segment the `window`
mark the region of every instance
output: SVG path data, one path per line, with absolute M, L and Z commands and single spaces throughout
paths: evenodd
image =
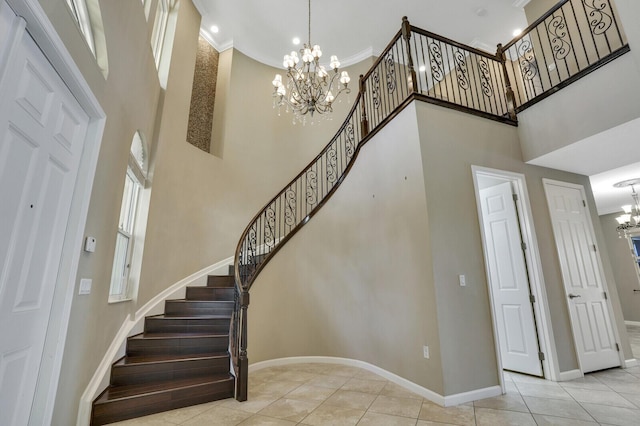
M 131 288 L 133 263 L 137 260 L 134 255 L 134 246 L 141 243 L 141 238 L 136 238 L 136 227 L 139 222 L 138 218 L 140 211 L 139 201 L 141 193 L 145 186 L 146 178 L 146 151 L 140 135 L 137 131 L 131 146 L 129 162 L 126 175 L 117 233 L 109 296 L 109 302 L 115 302 L 129 300 L 133 297 L 133 289 Z
M 94 39 L 89 14 L 85 0 L 67 0 L 68 5 L 88 45 L 94 56 L 96 56 L 96 52 Z
M 155 58 L 156 66 L 159 68 L 167 27 L 169 16 L 169 0 L 158 0 L 154 24 L 151 41 L 152 49 Z

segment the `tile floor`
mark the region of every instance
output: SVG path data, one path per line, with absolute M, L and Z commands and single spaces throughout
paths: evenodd
M 263 369 L 250 374 L 249 401 L 242 403 L 229 399 L 153 415 L 116 424 L 123 426 L 161 426 L 184 425 L 192 426 L 237 425 L 248 426 L 253 425 L 276 426 L 293 425 L 424 426 L 455 425 L 498 426 L 505 425 L 553 425 L 557 426 L 604 425 L 640 426 L 640 366 L 624 370 L 616 369 L 593 373 L 574 381 L 557 383 L 517 374 L 505 373 L 507 394 L 454 407 L 443 408 L 374 374 L 359 368 L 330 364 L 297 364 Z M 635 356 L 640 360 L 640 327 L 628 326 Z

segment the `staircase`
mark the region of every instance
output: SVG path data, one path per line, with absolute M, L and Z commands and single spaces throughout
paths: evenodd
M 165 301 L 165 313 L 145 318 L 144 332 L 128 338 L 125 356 L 112 365 L 110 385 L 93 403 L 91 426 L 96 426 L 202 403 L 233 397 L 234 389 L 234 378 L 230 375 L 229 336 L 230 320 L 234 302 L 234 277 L 230 276 L 208 276 L 207 287 L 187 287 L 185 299 Z

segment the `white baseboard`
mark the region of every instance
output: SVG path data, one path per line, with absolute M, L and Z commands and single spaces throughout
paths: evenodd
M 636 321 L 626 321 L 625 319 L 625 325 L 640 326 L 640 322 Z
M 320 363 L 346 365 L 361 368 L 376 374 L 392 382 L 441 406 L 450 406 L 457 405 L 480 399 L 497 396 L 503 394 L 500 385 L 490 387 L 452 395 L 444 396 L 428 389 L 388 371 L 374 365 L 363 361 L 345 358 L 317 356 L 306 356 L 302 357 L 294 357 L 282 358 L 264 361 L 249 365 L 249 372 L 253 372 L 265 368 L 304 363 Z
M 122 355 L 122 349 L 128 336 L 133 335 L 132 331 L 137 330 L 141 321 L 168 298 L 174 297 L 177 292 L 184 291 L 185 287 L 199 282 L 208 275 L 218 273 L 233 262 L 233 257 L 230 257 L 200 270 L 168 287 L 139 308 L 133 315 L 128 315 L 113 339 L 105 354 L 80 398 L 77 422 L 77 426 L 89 425 L 90 421 L 92 403 L 108 382 L 111 365 Z
M 584 375 L 581 370 L 577 369 L 573 369 L 575 370 L 563 371 L 565 372 L 560 372 L 559 377 L 559 381 L 568 381 L 584 377 Z
M 631 358 L 633 359 L 628 359 L 624 361 L 624 365 L 623 368 L 631 368 L 639 366 L 640 364 L 637 359 Z

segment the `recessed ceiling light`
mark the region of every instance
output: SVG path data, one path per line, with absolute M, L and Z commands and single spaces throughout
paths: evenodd
M 519 28 L 515 29 L 514 29 L 512 34 L 515 38 L 516 37 L 522 33 L 522 30 Z
M 487 10 L 484 8 L 480 7 L 475 10 L 475 14 L 480 17 L 483 17 L 487 15 Z
M 301 41 L 300 42 L 300 38 L 296 37 L 294 37 L 292 41 L 294 45 L 299 45 Z
M 211 32 L 214 33 L 214 34 L 219 32 L 219 30 L 218 26 L 214 25 L 210 27 Z

